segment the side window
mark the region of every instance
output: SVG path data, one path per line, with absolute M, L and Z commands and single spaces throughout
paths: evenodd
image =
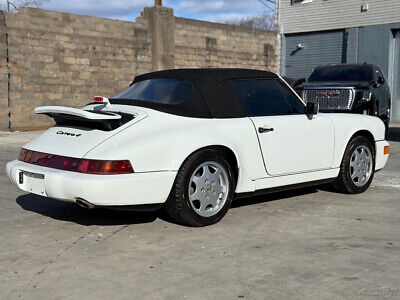
M 286 102 L 284 97 L 274 80 L 262 79 L 246 80 L 233 80 L 232 84 L 244 108 L 249 116 L 262 116 L 279 115 L 290 114 L 291 112 L 290 108 Z
M 305 108 L 304 104 L 299 101 L 299 100 L 287 86 L 279 80 L 280 81 L 276 81 L 277 84 L 281 90 L 281 91 L 287 102 L 291 108 L 293 114 L 304 114 L 305 112 Z

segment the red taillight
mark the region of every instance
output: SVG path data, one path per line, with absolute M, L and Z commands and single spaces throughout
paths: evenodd
M 90 160 L 82 159 L 79 168 L 79 172 L 83 173 L 94 174 L 108 175 L 119 174 L 125 174 L 134 173 L 130 162 L 125 160 L 121 161 L 110 161 L 94 160 Z
M 26 156 L 27 150 L 23 148 L 22 148 L 20 152 L 18 160 L 23 161 L 27 160 L 26 159 Z
M 96 97 L 98 96 L 94 97 L 93 101 L 96 102 L 103 102 L 104 100 L 104 98 L 102 97 Z
M 74 158 L 67 157 L 63 157 L 61 160 L 61 169 L 63 170 L 75 172 L 79 170 L 80 161 L 82 160 Z
M 55 155 L 22 149 L 19 156 L 19 160 L 28 163 L 45 167 L 57 169 L 74 172 L 103 175 L 113 175 L 134 173 L 132 166 L 128 160 L 114 161 L 97 160 L 81 159 Z

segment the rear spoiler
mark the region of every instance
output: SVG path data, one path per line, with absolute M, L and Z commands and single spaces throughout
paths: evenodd
M 48 116 L 54 119 L 57 125 L 72 126 L 84 127 L 93 129 L 97 129 L 106 131 L 110 131 L 121 126 L 121 115 L 115 113 L 100 111 L 87 111 L 80 109 L 67 107 L 53 106 L 44 106 L 35 108 L 34 112 L 37 114 L 43 114 Z

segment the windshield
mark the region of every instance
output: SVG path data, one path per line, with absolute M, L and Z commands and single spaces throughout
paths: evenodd
M 372 67 L 367 65 L 338 65 L 336 66 L 328 66 L 318 67 L 310 76 L 308 80 L 310 82 L 328 81 L 341 82 L 365 82 L 373 80 L 373 76 Z
M 164 104 L 178 104 L 182 103 L 186 100 L 192 95 L 194 88 L 192 84 L 188 82 L 183 80 L 164 78 L 157 79 L 152 79 L 140 81 L 133 84 L 128 89 L 112 98 L 110 99 L 132 100 L 136 100 L 152 102 Z

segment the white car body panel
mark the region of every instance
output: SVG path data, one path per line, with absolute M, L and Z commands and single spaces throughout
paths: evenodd
M 377 155 L 376 154 L 375 165 L 375 170 L 380 170 L 384 168 L 387 162 L 388 158 L 389 155 L 382 155 L 383 152 L 384 154 L 384 148 L 390 145 L 389 144 L 388 142 L 383 140 L 384 141 L 381 141 L 375 142 L 375 147 Z
M 288 115 L 276 116 L 254 117 L 251 118 L 255 126 L 256 131 L 260 128 L 270 128 L 274 131 L 258 133 L 258 135 L 262 151 L 267 172 L 273 176 L 278 176 L 327 169 L 331 169 L 334 149 L 334 133 L 333 122 L 326 116 L 322 114 L 310 117 L 303 115 Z
M 127 206 L 137 204 L 156 204 L 165 202 L 167 198 L 176 175 L 176 172 L 157 172 L 108 176 L 106 175 L 95 175 L 70 172 L 37 166 L 15 160 L 7 164 L 6 169 L 6 173 L 13 183 L 19 188 L 24 191 L 46 197 L 72 202 L 78 199 L 83 199 L 97 206 Z M 19 172 L 24 171 L 24 181 L 21 185 L 19 182 Z M 37 174 L 43 175 L 42 179 L 33 178 Z M 156 182 L 156 189 L 154 186 Z
M 354 114 L 347 114 L 333 113 L 331 114 L 326 114 L 333 122 L 335 130 L 335 149 L 332 167 L 335 168 L 339 168 L 348 142 L 355 132 L 365 131 L 370 133 L 375 141 L 385 141 L 385 127 L 383 122 L 379 118 L 371 116 Z M 377 152 L 377 157 L 383 154 Z
M 135 119 L 113 131 L 88 130 L 72 127 L 55 126 L 24 146 L 25 149 L 71 157 L 106 160 L 130 160 L 135 173 L 124 175 L 91 175 L 51 169 L 14 161 L 7 164 L 7 174 L 14 184 L 25 191 L 63 200 L 74 201 L 80 197 L 96 205 L 114 206 L 164 203 L 168 197 L 178 170 L 184 161 L 194 152 L 205 147 L 222 146 L 231 150 L 236 157 L 238 168 L 238 176 L 236 193 L 252 192 L 256 190 L 291 185 L 313 181 L 334 178 L 338 175 L 340 163 L 349 140 L 358 131 L 368 131 L 376 142 L 376 169 L 382 169 L 386 163 L 388 155 L 383 155 L 383 147 L 389 144 L 384 139 L 384 124 L 377 118 L 368 116 L 339 114 L 319 114 L 312 120 L 305 120 L 306 116 L 298 116 L 289 122 L 285 117 L 259 120 L 247 118 L 223 119 L 212 119 L 190 118 L 169 114 L 146 108 L 122 105 L 111 105 L 105 111 L 116 112 L 121 111 L 134 114 Z M 274 138 L 267 133 L 264 147 L 272 158 L 266 156 L 265 165 L 254 122 L 258 126 L 268 125 L 276 127 L 276 133 L 281 132 L 289 137 Z M 38 178 L 27 181 L 22 186 L 18 181 L 19 171 L 42 175 L 42 179 Z M 301 132 L 319 124 L 323 124 L 311 134 Z M 57 134 L 58 131 L 66 131 L 79 136 Z M 89 105 L 84 110 L 91 109 L 97 105 Z M 284 171 L 278 170 L 281 165 Z M 290 130 L 293 125 L 294 133 Z
M 82 158 L 94 147 L 122 131 L 146 118 L 148 116 L 144 111 L 138 110 L 133 111 L 129 106 L 125 111 L 134 114 L 135 118 L 130 122 L 112 131 L 87 130 L 87 129 L 56 126 L 49 129 L 23 147 L 27 149 L 35 151 L 67 156 L 71 157 Z M 76 136 L 61 134 L 65 132 L 71 133 Z M 114 112 L 121 111 L 117 110 L 107 109 L 107 111 Z M 66 113 L 65 108 L 61 109 Z M 97 106 L 104 106 L 102 105 L 94 105 Z M 54 112 L 53 108 L 51 111 Z

